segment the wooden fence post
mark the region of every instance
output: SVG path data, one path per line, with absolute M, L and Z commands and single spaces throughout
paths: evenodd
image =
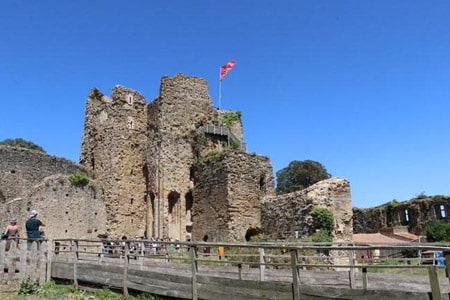
M 349 261 L 350 265 L 349 276 L 349 286 L 352 290 L 353 289 L 356 287 L 355 270 L 355 252 L 354 250 L 350 250 L 349 253 Z
M 431 289 L 432 295 L 432 299 L 435 300 L 441 300 L 441 294 L 438 276 L 437 271 L 437 267 L 435 266 L 429 266 L 428 268 L 428 272 L 429 276 Z
M 124 261 L 123 280 L 123 294 L 125 298 L 129 297 L 129 294 L 127 286 L 127 278 L 129 262 L 129 256 L 130 242 L 128 241 L 126 241 L 124 247 L 126 249 L 123 249 L 124 253 Z
M 197 288 L 197 275 L 198 271 L 197 252 L 197 247 L 193 245 L 191 246 L 190 247 L 191 257 L 192 277 L 192 298 L 193 300 L 197 300 L 198 299 Z
M 259 248 L 260 263 L 259 268 L 259 277 L 260 281 L 264 281 L 265 275 L 265 266 L 266 268 L 265 261 L 265 252 L 264 248 Z
M 73 261 L 74 259 L 73 266 L 73 277 L 74 285 L 77 289 L 79 286 L 77 277 L 78 261 L 79 257 L 78 248 L 78 240 L 71 240 L 72 247 L 74 252 Z
M 368 282 L 367 269 L 368 268 L 364 267 L 362 269 L 362 280 L 363 290 L 367 290 L 368 286 Z
M 46 271 L 45 282 L 47 282 L 51 280 L 51 269 L 53 257 L 53 251 L 55 248 L 53 241 L 54 240 L 49 240 L 47 241 L 48 245 L 47 252 Z
M 444 261 L 445 265 L 445 274 L 449 281 L 450 284 L 450 251 L 444 251 L 444 255 L 445 259 Z
M 299 284 L 300 286 L 300 280 L 298 266 L 298 254 L 297 249 L 291 249 L 291 263 L 292 277 L 293 295 L 293 299 L 295 300 L 299 300 L 300 298 L 300 289 Z

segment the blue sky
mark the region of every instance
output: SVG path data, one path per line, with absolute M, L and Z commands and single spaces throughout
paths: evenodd
M 271 157 L 275 172 L 287 166 L 291 161 L 311 159 L 322 163 L 333 176 L 344 177 L 350 181 L 353 205 L 359 207 L 372 207 L 393 200 L 408 200 L 420 194 L 433 195 L 450 195 L 450 100 L 450 1 L 385 0 L 243 1 L 180 1 L 86 1 L 27 1 L 5 0 L 0 2 L 0 80 L 1 110 L 0 141 L 9 138 L 24 138 L 41 146 L 50 154 L 78 161 L 84 120 L 85 101 L 91 88 L 97 87 L 109 96 L 114 85 L 120 84 L 140 91 L 150 103 L 158 95 L 161 76 L 179 73 L 206 78 L 214 104 L 218 107 L 219 79 L 219 66 L 234 58 L 237 63 L 222 82 L 221 108 L 239 110 L 243 113 L 244 133 L 248 151 Z

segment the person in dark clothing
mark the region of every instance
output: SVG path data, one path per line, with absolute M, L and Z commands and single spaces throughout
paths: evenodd
M 37 218 L 38 212 L 35 210 L 31 210 L 30 213 L 30 218 L 26 221 L 25 226 L 27 234 L 28 242 L 28 248 L 31 249 L 31 245 L 33 241 L 34 240 L 41 239 L 43 234 L 43 233 L 40 229 L 41 225 L 43 227 L 47 226 L 42 221 Z

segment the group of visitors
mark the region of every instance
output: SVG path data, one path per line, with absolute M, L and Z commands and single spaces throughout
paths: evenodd
M 46 227 L 45 223 L 37 218 L 38 214 L 37 210 L 31 210 L 29 214 L 29 219 L 25 222 L 25 226 L 28 242 L 29 247 L 34 240 L 38 240 L 44 238 L 44 232 L 40 230 L 40 227 Z M 6 245 L 5 250 L 8 251 L 11 247 L 11 242 L 14 241 L 16 246 L 18 245 L 20 236 L 20 230 L 17 224 L 17 218 L 12 218 L 9 223 L 6 227 L 3 233 L 2 238 L 6 239 Z

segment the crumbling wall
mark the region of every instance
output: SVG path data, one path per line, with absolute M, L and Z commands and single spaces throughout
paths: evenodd
M 261 229 L 260 218 L 260 204 L 263 197 L 274 194 L 273 170 L 269 158 L 239 151 L 226 150 L 219 152 L 212 152 L 200 160 L 195 169 L 196 184 L 194 189 L 193 224 L 193 240 L 202 240 L 207 236 L 209 241 L 218 240 L 245 241 L 251 235 L 259 233 Z
M 359 208 L 353 208 L 354 216 L 353 225 L 355 233 L 375 233 L 386 227 L 403 226 L 407 226 L 409 232 L 418 235 L 424 235 L 424 229 L 426 221 L 434 219 L 450 221 L 450 197 L 444 196 L 434 196 L 432 197 L 422 196 L 419 198 L 415 198 L 409 201 L 397 202 L 393 201 L 376 207 L 363 209 Z
M 5 204 L 5 211 L 9 218 L 13 217 L 17 218 L 19 227 L 21 230 L 21 237 L 26 237 L 25 224 L 30 210 L 34 209 L 38 211 L 38 218 L 46 224 L 44 229 L 46 238 L 52 239 L 57 238 L 73 238 L 94 239 L 100 234 L 106 234 L 106 209 L 102 190 L 92 179 L 87 186 L 75 186 L 70 183 L 68 175 L 58 174 L 47 177 L 39 184 L 31 188 L 28 193 L 24 198 L 11 201 Z
M 4 202 L 10 201 L 14 199 L 21 198 L 25 196 L 32 186 L 39 184 L 45 177 L 58 173 L 67 174 L 86 172 L 82 167 L 69 160 L 62 158 L 49 155 L 43 152 L 16 147 L 4 146 L 0 146 L 0 193 Z M 0 207 L 0 213 L 2 212 Z
M 112 98 L 105 96 L 99 91 L 95 89 L 91 91 L 86 103 L 86 113 L 82 143 L 80 163 L 90 170 L 97 181 L 101 183 L 105 195 L 107 214 L 107 226 L 110 236 L 115 238 L 143 236 L 146 228 L 145 224 L 148 198 L 144 173 L 147 130 L 146 102 L 141 94 L 126 87 L 117 86 L 113 89 Z
M 208 93 L 208 84 L 204 79 L 177 74 L 173 77 L 166 76 L 161 79 L 160 96 L 148 105 L 148 137 L 149 145 L 147 155 L 149 178 L 149 192 L 152 197 L 153 209 L 149 214 L 149 219 L 153 220 L 149 232 L 152 236 L 184 240 L 191 225 L 192 197 L 193 180 L 192 167 L 196 157 L 193 150 L 194 136 L 201 126 L 217 122 L 217 113 L 212 105 L 212 101 Z
M 343 178 L 331 178 L 319 182 L 303 190 L 273 197 L 267 197 L 263 202 L 261 206 L 261 220 L 263 232 L 269 236 L 276 238 L 283 238 L 294 237 L 296 231 L 300 238 L 308 236 L 314 233 L 316 229 L 311 214 L 312 210 L 316 207 L 330 208 L 334 216 L 335 228 L 333 235 L 335 240 L 347 241 L 352 240 L 353 230 L 352 216 L 353 217 L 349 182 Z

